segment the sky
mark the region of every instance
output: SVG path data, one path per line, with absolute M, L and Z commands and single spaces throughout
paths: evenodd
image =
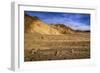
M 45 12 L 39 11 L 41 12 L 37 11 L 26 11 L 24 12 L 30 16 L 36 16 L 44 22 L 48 24 L 63 24 L 70 27 L 75 30 L 90 30 L 90 14 L 78 13 L 69 13 L 65 12 L 67 13 L 57 12 Z

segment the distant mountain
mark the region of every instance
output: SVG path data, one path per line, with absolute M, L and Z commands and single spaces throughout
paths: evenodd
M 61 34 L 58 30 L 53 28 L 47 24 L 45 23 L 37 17 L 36 16 L 32 17 L 34 16 L 31 16 L 25 14 L 24 19 L 24 24 L 25 22 L 24 26 L 25 24 L 24 30 L 25 28 L 25 32 L 32 33 L 46 34 L 51 35 L 60 35 Z

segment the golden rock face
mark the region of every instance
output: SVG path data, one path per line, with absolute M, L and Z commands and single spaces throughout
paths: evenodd
M 25 26 L 25 32 L 32 33 L 38 33 L 42 34 L 55 35 L 60 35 L 61 34 L 58 30 L 53 28 L 47 24 L 43 22 L 38 18 L 37 17 L 25 16 L 25 22 L 24 20 Z

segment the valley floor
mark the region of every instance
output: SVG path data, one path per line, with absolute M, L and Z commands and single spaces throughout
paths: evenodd
M 35 61 L 50 60 L 56 60 L 71 59 L 85 59 L 90 58 L 90 33 L 88 32 L 84 33 L 74 33 L 70 34 L 58 35 L 45 35 L 35 34 L 29 33 L 25 33 L 24 42 L 24 60 L 27 61 Z

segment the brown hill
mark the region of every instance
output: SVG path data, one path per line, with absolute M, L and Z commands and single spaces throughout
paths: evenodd
M 25 22 L 24 26 L 25 24 L 24 30 L 25 28 L 25 32 L 32 33 L 46 34 L 51 35 L 60 35 L 61 34 L 58 30 L 53 28 L 47 24 L 45 23 L 37 17 L 35 16 L 33 17 L 25 14 L 24 19 L 24 24 Z
M 74 33 L 76 31 L 70 28 L 71 27 L 66 26 L 63 24 L 51 24 L 50 26 L 58 30 L 60 33 L 65 34 L 70 33 Z

